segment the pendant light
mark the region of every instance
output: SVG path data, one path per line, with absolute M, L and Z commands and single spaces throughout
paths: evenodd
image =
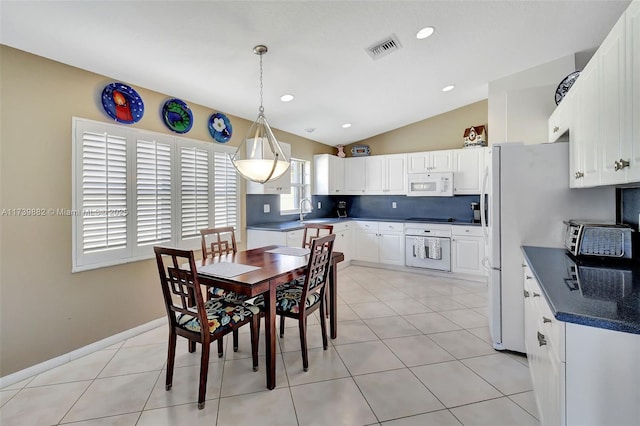
M 270 127 L 264 114 L 263 99 L 263 85 L 262 81 L 263 75 L 262 57 L 269 50 L 263 45 L 254 46 L 253 52 L 260 56 L 260 104 L 258 117 L 249 129 L 247 135 L 231 158 L 232 163 L 241 176 L 251 181 L 262 183 L 277 179 L 287 171 L 290 165 L 289 159 L 284 154 Z

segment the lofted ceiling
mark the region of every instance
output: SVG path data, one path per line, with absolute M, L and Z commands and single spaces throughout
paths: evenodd
M 257 115 L 259 103 L 259 58 L 253 52 L 254 45 L 265 44 L 270 50 L 264 57 L 264 105 L 267 118 L 273 127 L 329 145 L 349 144 L 488 98 L 488 83 L 532 67 L 598 46 L 629 4 L 629 0 L 562 0 L 330 1 L 24 1 L 0 0 L 0 43 L 106 76 L 133 86 L 149 89 L 253 121 Z M 364 49 L 394 34 L 402 48 L 374 61 Z M 419 41 L 415 33 L 427 25 L 435 28 L 434 35 Z M 285 104 L 279 100 L 282 94 L 293 94 L 296 99 Z M 454 84 L 456 89 L 445 93 L 441 88 Z M 352 123 L 350 128 L 342 128 L 343 123 Z

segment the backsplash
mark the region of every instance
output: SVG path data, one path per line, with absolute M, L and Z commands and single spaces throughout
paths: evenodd
M 473 221 L 472 201 L 478 203 L 481 198 L 477 195 L 466 195 L 450 197 L 414 197 L 385 195 L 359 196 L 323 196 L 313 195 L 312 200 L 314 210 L 305 216 L 309 218 L 328 217 L 337 217 L 337 201 L 346 201 L 348 209 L 347 213 L 349 217 L 359 217 L 377 219 L 403 219 L 420 217 L 425 218 L 452 218 L 458 221 Z M 264 223 L 293 221 L 298 219 L 299 215 L 280 215 L 280 195 L 246 195 L 246 221 L 248 226 Z M 270 204 L 270 213 L 263 213 L 265 204 Z M 317 208 L 319 201 L 322 209 Z M 395 201 L 397 208 L 392 208 Z
M 619 205 L 618 214 L 618 221 L 631 225 L 638 231 L 640 210 L 640 187 L 636 188 L 627 188 L 618 190 Z

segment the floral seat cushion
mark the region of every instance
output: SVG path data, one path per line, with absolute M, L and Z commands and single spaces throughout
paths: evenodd
M 232 303 L 241 304 L 247 300 L 248 296 L 236 293 L 236 292 L 226 290 L 216 287 L 212 287 L 209 291 L 213 299 L 221 298 L 227 302 Z
M 291 285 L 291 287 L 286 287 L 277 289 L 276 294 L 276 305 L 277 313 L 299 313 L 302 293 L 302 287 Z M 308 292 L 305 304 L 306 308 L 313 306 L 321 300 L 319 292 Z M 265 307 L 263 295 L 259 295 L 254 302 L 254 306 L 256 306 L 263 310 Z M 286 284 L 285 286 L 294 282 Z
M 216 298 L 205 302 L 205 308 L 207 312 L 207 320 L 210 333 L 222 331 L 226 329 L 230 329 L 236 324 L 243 321 L 253 315 L 258 315 L 260 311 L 259 307 L 248 304 L 241 304 L 229 302 L 221 298 Z M 193 315 L 179 313 L 176 318 L 178 326 L 194 332 L 201 332 L 201 326 L 197 316 Z

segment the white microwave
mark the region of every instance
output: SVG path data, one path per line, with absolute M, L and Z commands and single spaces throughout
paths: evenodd
M 432 173 L 412 173 L 408 174 L 408 196 L 432 196 L 449 197 L 453 196 L 453 172 L 436 172 Z

